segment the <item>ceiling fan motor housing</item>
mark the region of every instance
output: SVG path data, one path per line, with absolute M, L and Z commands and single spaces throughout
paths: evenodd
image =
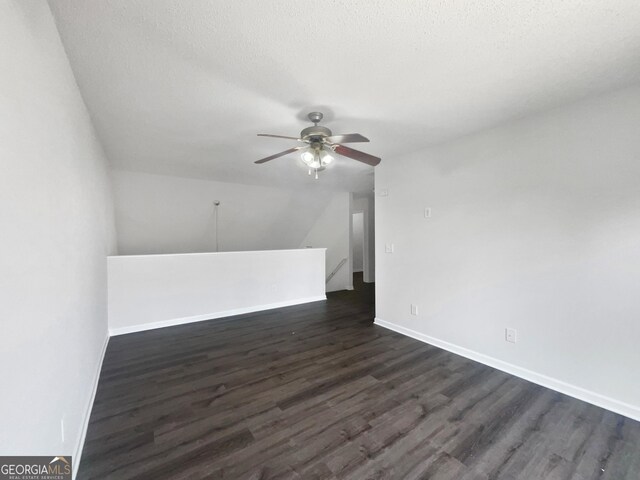
M 332 134 L 331 130 L 327 128 L 322 126 L 314 125 L 315 126 L 308 127 L 302 130 L 300 134 L 300 138 L 304 140 L 311 140 L 309 141 L 317 140 L 322 141 L 323 138 L 331 136 Z

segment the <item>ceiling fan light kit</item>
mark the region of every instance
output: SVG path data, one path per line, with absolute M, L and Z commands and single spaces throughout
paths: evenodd
M 315 173 L 315 178 L 318 179 L 318 171 L 325 169 L 330 164 L 333 162 L 334 158 L 332 154 L 333 150 L 329 147 L 325 147 L 318 142 L 314 142 L 311 146 L 302 149 L 301 158 L 304 163 L 309 167 L 308 174 L 311 175 L 313 169 Z M 327 150 L 331 152 L 330 154 Z
M 332 135 L 331 129 L 317 124 L 324 118 L 322 112 L 312 112 L 307 116 L 314 125 L 301 130 L 299 138 L 279 135 L 265 134 L 257 134 L 260 136 L 289 139 L 308 144 L 306 146 L 294 147 L 274 155 L 262 159 L 255 162 L 257 165 L 294 152 L 300 152 L 300 158 L 308 168 L 309 175 L 315 171 L 315 178 L 318 179 L 318 172 L 323 170 L 334 161 L 335 153 L 373 166 L 379 165 L 381 159 L 372 155 L 341 145 L 341 143 L 370 142 L 367 138 L 359 134 Z

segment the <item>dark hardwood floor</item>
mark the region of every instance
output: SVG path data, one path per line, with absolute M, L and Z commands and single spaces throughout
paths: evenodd
M 403 479 L 462 480 L 514 479 L 640 480 L 640 423 L 604 410 L 373 325 L 373 286 L 357 282 L 357 291 L 332 293 L 327 301 L 111 338 L 107 351 L 80 468 L 79 479 Z

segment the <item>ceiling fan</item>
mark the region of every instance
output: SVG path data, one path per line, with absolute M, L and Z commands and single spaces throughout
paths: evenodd
M 294 152 L 300 152 L 302 161 L 308 166 L 310 175 L 314 170 L 316 180 L 318 176 L 318 171 L 324 170 L 334 159 L 334 153 L 359 161 L 372 166 L 376 166 L 381 162 L 380 158 L 343 145 L 343 143 L 370 142 L 367 138 L 357 133 L 340 135 L 333 135 L 330 129 L 317 124 L 324 118 L 322 112 L 310 112 L 307 117 L 314 125 L 301 130 L 299 138 L 287 136 L 267 134 L 257 134 L 261 136 L 294 140 L 306 144 L 301 146 L 294 147 L 271 156 L 255 161 L 256 164 L 261 164 Z

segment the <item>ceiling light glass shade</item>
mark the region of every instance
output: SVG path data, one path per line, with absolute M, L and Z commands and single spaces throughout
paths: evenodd
M 313 169 L 317 169 L 322 166 L 320 158 L 316 150 L 310 147 L 303 149 L 301 155 L 301 159 L 309 168 Z
M 332 151 L 333 150 L 323 148 L 320 152 L 319 154 L 320 160 L 321 165 L 324 166 L 329 165 L 334 159 L 335 158 L 331 155 Z
M 314 161 L 315 157 L 314 152 L 310 147 L 306 147 L 308 148 L 303 149 L 301 153 L 301 158 L 304 163 L 310 166 Z

